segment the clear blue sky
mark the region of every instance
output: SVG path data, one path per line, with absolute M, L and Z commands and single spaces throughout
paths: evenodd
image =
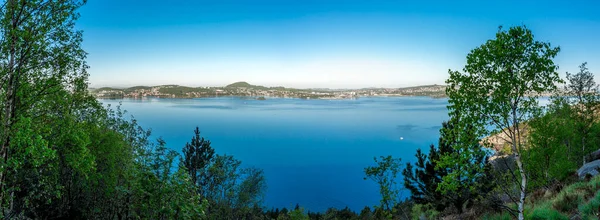
M 349 88 L 366 87 L 395 87 L 425 84 L 442 84 L 446 78 L 448 69 L 461 69 L 470 50 L 493 38 L 498 26 L 526 25 L 532 29 L 537 39 L 561 46 L 562 51 L 555 61 L 560 65 L 560 72 L 577 72 L 579 63 L 586 61 L 598 80 L 600 72 L 600 0 L 581 1 L 511 1 L 402 1 L 308 0 L 288 1 L 284 0 L 258 1 L 243 0 L 237 1 L 224 0 L 210 1 L 186 0 L 91 0 L 80 10 L 81 16 L 77 26 L 84 31 L 84 48 L 88 54 L 91 87 L 174 84 L 197 86 L 219 86 L 239 81 L 268 86 Z

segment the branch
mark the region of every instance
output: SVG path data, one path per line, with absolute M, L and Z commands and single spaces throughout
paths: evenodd
M 491 119 L 492 119 L 492 121 L 495 125 L 496 126 L 500 128 L 503 133 L 509 137 L 513 136 L 509 133 L 513 133 L 512 132 L 510 129 L 510 126 L 507 126 L 503 125 L 493 117 L 489 114 L 486 114 L 487 117 Z M 512 140 L 508 140 L 503 138 L 502 139 L 507 142 L 512 143 Z M 510 132 L 508 133 L 507 134 L 507 130 Z
M 509 172 L 513 178 L 513 182 L 514 181 L 517 183 L 521 182 L 520 181 L 514 174 L 514 170 L 509 166 L 508 167 L 508 163 L 505 161 L 507 160 L 503 160 L 503 161 L 505 165 L 509 170 L 511 172 Z M 520 184 L 518 184 L 516 185 L 519 185 L 520 190 L 522 188 Z

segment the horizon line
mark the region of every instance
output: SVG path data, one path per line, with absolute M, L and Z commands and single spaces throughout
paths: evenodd
M 374 86 L 352 87 L 341 87 L 337 88 L 317 86 L 315 87 L 297 87 L 277 85 L 278 86 L 271 86 L 255 84 L 250 83 L 246 81 L 238 81 L 224 85 L 214 86 L 216 85 L 197 85 L 168 83 L 166 84 L 155 84 L 151 85 L 147 84 L 131 84 L 131 86 L 123 85 L 110 85 L 94 86 L 88 85 L 88 89 L 108 88 L 119 89 L 123 89 L 142 86 L 146 87 L 169 86 L 178 86 L 194 88 L 206 87 L 213 88 L 222 88 L 232 84 L 237 83 L 243 82 L 253 86 L 262 86 L 268 88 L 273 88 L 278 87 L 298 89 L 330 89 L 334 90 L 355 89 L 363 89 L 376 88 L 380 89 L 393 88 L 406 88 L 428 86 L 447 86 L 444 82 L 444 84 L 433 83 L 427 84 L 416 84 L 400 86 L 393 87 L 387 86 Z

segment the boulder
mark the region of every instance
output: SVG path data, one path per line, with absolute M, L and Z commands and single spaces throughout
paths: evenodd
M 592 161 L 600 159 L 600 149 L 598 150 L 597 150 L 591 153 L 586 157 L 586 161 Z
M 577 170 L 577 174 L 580 179 L 582 179 L 587 178 L 585 177 L 589 175 L 594 176 L 600 174 L 600 172 L 598 171 L 600 168 L 600 160 L 596 160 L 585 164 L 580 168 Z

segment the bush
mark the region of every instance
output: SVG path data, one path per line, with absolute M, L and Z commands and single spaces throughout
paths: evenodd
M 439 212 L 435 210 L 431 204 L 421 205 L 423 204 L 414 204 L 412 208 L 412 219 L 420 219 L 423 217 L 426 219 L 437 219 L 439 216 Z
M 574 194 L 565 194 L 562 196 L 557 197 L 557 199 L 553 202 L 552 206 L 553 208 L 562 212 L 566 212 L 567 213 L 577 208 L 579 204 L 583 202 L 582 196 L 578 194 L 572 193 Z

